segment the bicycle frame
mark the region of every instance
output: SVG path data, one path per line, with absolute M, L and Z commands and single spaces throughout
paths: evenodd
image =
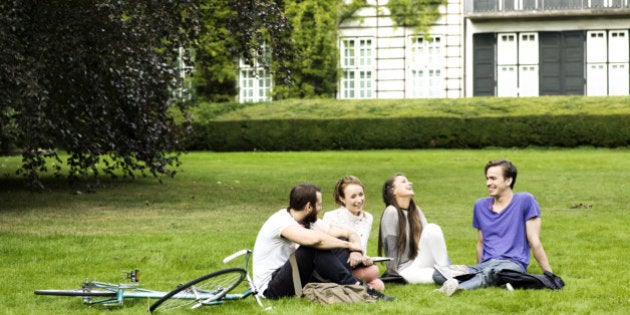
M 159 291 L 141 288 L 138 283 L 138 269 L 125 274 L 126 278 L 131 280 L 133 283 L 117 284 L 85 280 L 80 290 L 72 290 L 71 296 L 77 296 L 82 298 L 85 305 L 95 305 L 99 304 L 107 307 L 122 306 L 125 299 L 160 299 L 166 295 L 171 291 Z M 226 301 L 244 299 L 253 294 L 259 306 L 265 309 L 271 309 L 264 307 L 247 269 L 252 251 L 248 249 L 243 249 L 223 259 L 223 263 L 227 263 L 241 256 L 245 255 L 244 262 L 244 267 L 245 279 L 249 287 L 240 293 L 228 293 L 222 297 L 216 300 L 216 294 L 212 292 L 201 290 L 194 290 L 194 292 L 180 292 L 169 298 L 174 299 L 178 299 L 195 300 L 199 302 L 191 308 L 197 308 L 201 306 L 222 304 Z M 39 290 L 35 294 L 60 295 L 68 295 L 66 294 L 58 294 L 44 293 L 51 290 Z M 53 291 L 65 291 L 63 290 L 52 290 Z M 85 296 L 80 294 L 85 292 Z
M 248 271 L 249 261 L 251 257 L 252 251 L 248 249 L 243 249 L 223 259 L 223 263 L 227 263 L 240 256 L 245 255 L 244 264 L 244 268 L 246 271 L 246 280 L 249 286 L 249 288 L 240 294 L 232 294 L 228 293 L 223 299 L 226 300 L 243 299 L 249 296 L 249 295 L 253 295 L 256 300 L 258 305 L 264 309 L 268 310 L 272 308 L 270 307 L 265 308 L 260 298 L 259 293 L 255 287 L 250 275 Z M 204 305 L 220 304 L 223 302 L 219 300 L 220 301 L 214 301 Z

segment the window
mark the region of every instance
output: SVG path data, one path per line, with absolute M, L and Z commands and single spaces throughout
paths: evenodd
M 406 94 L 408 98 L 437 98 L 445 96 L 444 79 L 444 50 L 442 36 L 435 36 L 428 38 L 414 36 L 410 37 L 409 52 L 408 75 L 409 77 Z
M 538 78 L 539 72 L 538 48 L 538 33 L 499 33 L 497 39 L 497 96 L 507 96 L 511 97 L 520 96 L 539 96 L 539 82 Z
M 518 63 L 518 55 L 517 34 L 513 33 L 504 33 L 502 34 L 498 34 L 497 51 L 497 96 L 518 96 L 518 73 L 517 69 Z
M 630 79 L 628 70 L 629 66 L 628 30 L 598 30 L 587 32 L 587 95 L 592 96 L 621 95 L 628 95 L 630 91 L 629 85 Z
M 373 98 L 374 92 L 374 63 L 373 42 L 371 38 L 343 38 L 340 44 L 342 75 L 340 86 L 340 93 L 339 98 L 346 99 L 360 99 Z
M 254 102 L 264 102 L 271 101 L 272 81 L 271 73 L 267 67 L 256 61 L 253 66 L 248 64 L 241 58 L 239 62 L 239 76 L 238 80 L 239 94 L 239 103 Z M 264 58 L 266 66 L 271 64 L 271 52 L 268 48 L 264 47 Z

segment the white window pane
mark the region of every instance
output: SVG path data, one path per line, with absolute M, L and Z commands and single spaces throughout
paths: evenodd
M 519 37 L 519 52 L 518 50 L 519 62 L 521 64 L 538 64 L 538 56 L 539 52 L 537 33 L 521 33 Z
M 537 65 L 521 65 L 519 70 L 519 96 L 527 97 L 530 96 L 539 96 L 539 74 Z
M 497 81 L 497 96 L 517 96 L 517 75 L 516 66 L 499 66 L 498 76 Z
M 607 62 L 607 55 L 606 51 L 607 47 L 607 39 L 605 35 L 605 31 L 591 31 L 587 33 L 587 63 L 603 62 Z
M 622 63 L 629 62 L 629 49 L 628 30 L 615 30 L 613 31 L 609 31 L 609 48 L 608 53 L 609 62 Z
M 608 95 L 629 95 L 629 63 L 613 63 L 609 65 L 609 71 L 608 75 L 609 79 L 609 91 Z
M 587 64 L 587 96 L 603 96 L 607 95 L 607 68 L 605 63 L 600 63 L 596 64 Z
M 516 33 L 498 33 L 497 54 L 497 65 L 513 65 L 517 64 L 517 52 Z

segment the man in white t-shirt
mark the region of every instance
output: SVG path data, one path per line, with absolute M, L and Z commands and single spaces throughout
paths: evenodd
M 289 207 L 276 212 L 263 224 L 257 236 L 253 253 L 253 265 L 254 283 L 265 298 L 276 299 L 295 295 L 291 266 L 289 260 L 290 256 L 294 251 L 298 267 L 302 286 L 309 282 L 317 282 L 313 275 L 317 273 L 320 277 L 339 284 L 358 284 L 358 280 L 352 276 L 351 269 L 347 266 L 355 266 L 363 261 L 364 255 L 360 239 L 357 234 L 350 230 L 339 227 L 316 224 L 318 212 L 322 210 L 322 201 L 321 190 L 313 184 L 304 183 L 296 186 L 291 190 Z M 375 297 L 390 300 L 394 299 L 368 287 L 368 292 Z

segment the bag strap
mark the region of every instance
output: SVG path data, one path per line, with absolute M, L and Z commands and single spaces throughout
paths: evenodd
M 296 296 L 300 297 L 303 295 L 301 281 L 298 266 L 295 256 L 295 252 L 290 255 L 289 260 L 291 265 L 293 282 L 295 293 Z

